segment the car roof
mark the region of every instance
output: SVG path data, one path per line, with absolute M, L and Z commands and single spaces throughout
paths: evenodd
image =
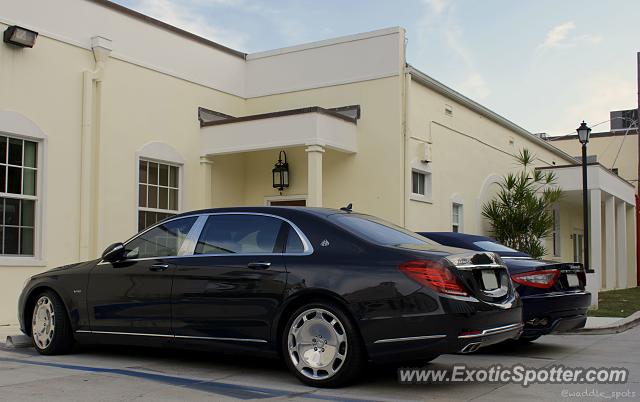
M 203 209 L 185 212 L 176 216 L 177 217 L 183 217 L 195 215 L 215 213 L 257 213 L 276 214 L 280 212 L 299 212 L 324 217 L 335 214 L 348 213 L 348 212 L 336 209 L 326 208 L 291 206 L 260 206 L 258 207 L 235 207 L 215 208 Z

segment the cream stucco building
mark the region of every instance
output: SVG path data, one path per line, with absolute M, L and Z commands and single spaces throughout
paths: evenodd
M 0 261 L 0 323 L 16 322 L 16 300 L 25 278 L 52 267 L 98 256 L 106 245 L 129 238 L 140 228 L 173 213 L 200 208 L 237 205 L 304 204 L 310 206 L 340 207 L 352 202 L 357 211 L 374 214 L 414 230 L 446 231 L 455 228 L 468 233 L 486 233 L 488 229 L 480 214 L 481 205 L 495 194 L 500 176 L 514 169 L 512 155 L 525 146 L 537 154 L 536 167 L 557 169 L 570 195 L 557 206 L 557 231 L 549 242 L 550 258 L 569 261 L 581 257 L 574 237 L 582 230 L 580 200 L 574 193 L 580 180 L 573 168 L 558 168 L 576 163 L 573 157 L 407 64 L 403 28 L 392 28 L 254 54 L 238 52 L 103 0 L 59 0 L 55 2 L 4 2 L 0 10 L 0 30 L 16 24 L 40 33 L 33 48 L 20 48 L 0 43 L 0 172 L 6 176 L 2 193 L 3 233 Z M 609 231 L 592 241 L 593 259 L 603 263 L 588 277 L 591 290 L 635 285 L 635 233 L 633 186 L 594 165 L 592 199 L 599 197 L 608 209 L 612 198 L 618 223 L 614 226 L 607 211 L 597 229 L 616 232 L 613 260 L 608 253 Z M 286 151 L 291 185 L 281 193 L 272 187 L 271 171 L 281 149 Z

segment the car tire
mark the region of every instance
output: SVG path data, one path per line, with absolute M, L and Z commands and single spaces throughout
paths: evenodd
M 31 336 L 35 348 L 40 354 L 47 355 L 66 354 L 73 348 L 74 341 L 71 329 L 71 325 L 64 304 L 58 295 L 52 291 L 45 291 L 36 296 L 31 315 Z
M 333 388 L 345 385 L 355 380 L 362 371 L 367 359 L 365 350 L 357 329 L 352 321 L 340 307 L 332 303 L 326 302 L 317 302 L 302 306 L 294 311 L 289 318 L 284 328 L 281 339 L 281 345 L 284 359 L 288 368 L 302 382 L 313 387 Z

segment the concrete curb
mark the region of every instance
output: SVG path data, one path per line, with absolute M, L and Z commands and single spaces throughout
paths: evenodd
M 18 335 L 11 335 L 7 336 L 3 346 L 6 348 L 23 348 L 32 346 L 32 342 L 31 338 L 25 335 L 20 334 Z M 2 344 L 0 340 L 0 345 Z
M 608 325 L 600 327 L 586 328 L 582 328 L 574 330 L 569 332 L 564 332 L 560 334 L 567 335 L 574 335 L 578 334 L 583 335 L 595 335 L 614 334 L 624 332 L 637 326 L 640 325 L 640 311 L 638 311 L 628 317 L 623 318 L 618 321 L 613 325 Z

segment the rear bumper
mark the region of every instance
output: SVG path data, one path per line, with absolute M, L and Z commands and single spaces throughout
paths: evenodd
M 584 327 L 586 320 L 586 314 L 591 302 L 591 296 L 590 292 L 580 291 L 578 292 L 569 292 L 542 294 L 538 295 L 522 296 L 523 308 L 523 318 L 524 328 L 522 336 L 527 337 L 539 336 L 555 332 L 562 332 Z M 543 325 L 534 325 L 535 319 L 547 319 Z
M 511 305 L 500 307 L 481 302 L 467 303 L 468 313 L 447 313 L 448 308 L 435 314 L 428 314 L 416 316 L 378 319 L 360 323 L 370 359 L 378 363 L 427 359 L 444 353 L 471 352 L 481 347 L 520 337 L 522 330 L 522 310 L 519 300 L 516 299 Z M 377 335 L 373 340 L 370 336 L 373 332 Z

